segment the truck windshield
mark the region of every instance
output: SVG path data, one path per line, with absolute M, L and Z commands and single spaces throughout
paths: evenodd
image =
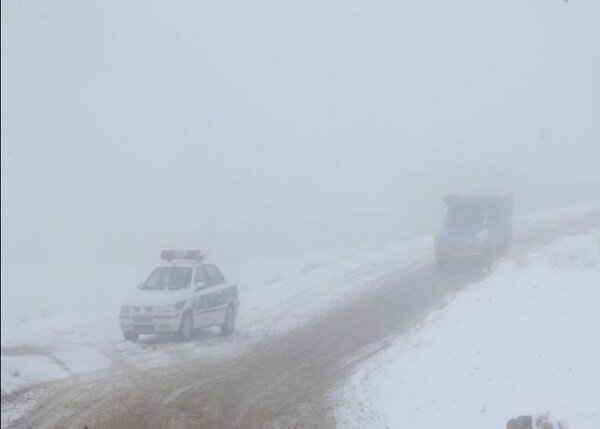
M 450 207 L 446 219 L 445 226 L 451 228 L 477 226 L 483 225 L 486 221 L 487 215 L 487 210 L 483 207 Z
M 146 289 L 182 289 L 190 286 L 192 274 L 192 267 L 157 267 L 150 275 L 141 288 Z

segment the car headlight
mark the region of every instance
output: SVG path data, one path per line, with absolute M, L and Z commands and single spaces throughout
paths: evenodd
M 122 314 L 126 314 L 130 312 L 131 309 L 130 306 L 124 305 L 122 305 L 120 309 L 120 313 Z
M 171 314 L 175 312 L 176 310 L 175 305 L 163 305 L 161 306 L 156 306 L 155 308 L 155 312 L 159 314 Z

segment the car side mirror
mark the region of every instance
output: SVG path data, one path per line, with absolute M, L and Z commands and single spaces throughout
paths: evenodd
M 205 288 L 207 286 L 205 282 L 201 281 L 200 281 L 196 283 L 196 287 L 195 290 L 196 292 L 201 290 Z

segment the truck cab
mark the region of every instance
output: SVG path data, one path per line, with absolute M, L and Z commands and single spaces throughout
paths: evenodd
M 451 194 L 446 196 L 444 201 L 448 207 L 443 229 L 435 238 L 435 256 L 438 269 L 442 270 L 447 267 L 466 261 L 470 261 L 488 266 L 497 258 L 506 252 L 512 237 L 512 222 L 513 202 L 512 193 L 496 193 L 481 195 L 463 195 Z

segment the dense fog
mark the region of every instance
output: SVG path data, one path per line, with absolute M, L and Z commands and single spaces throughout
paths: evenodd
M 198 248 L 233 273 L 239 265 L 288 259 L 323 250 L 366 248 L 435 232 L 443 216 L 442 196 L 449 191 L 506 189 L 514 191 L 517 215 L 600 199 L 600 126 L 600 35 L 597 30 L 600 3 L 593 0 L 548 0 L 489 2 L 485 4 L 474 0 L 435 0 L 424 2 L 280 2 L 145 2 L 123 1 L 82 2 L 2 1 L 2 325 L 34 317 L 113 306 L 116 314 L 121 295 L 149 273 L 163 248 Z

